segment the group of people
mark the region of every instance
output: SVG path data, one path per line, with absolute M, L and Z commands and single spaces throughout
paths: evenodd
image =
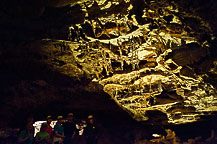
M 74 114 L 70 113 L 67 116 L 67 120 L 64 122 L 63 116 L 59 116 L 57 117 L 57 121 L 53 129 L 51 126 L 52 118 L 51 116 L 47 116 L 47 121 L 41 125 L 40 131 L 34 136 L 34 129 L 33 125 L 34 121 L 33 117 L 28 118 L 27 121 L 26 127 L 19 134 L 18 139 L 18 143 L 21 144 L 73 144 L 73 139 L 78 135 L 78 131 L 76 127 L 76 123 L 73 120 L 73 115 Z M 93 116 L 94 115 L 89 115 L 87 119 L 87 124 L 85 128 L 84 127 L 83 136 L 85 137 L 86 141 L 87 144 L 97 144 L 98 136 L 98 129 L 95 124 L 95 120 Z

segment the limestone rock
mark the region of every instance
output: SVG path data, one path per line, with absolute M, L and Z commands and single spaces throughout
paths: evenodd
M 44 12 L 46 6 L 58 7 L 52 11 L 62 10 L 63 14 L 60 18 L 57 16 L 53 16 L 54 20 L 49 23 L 49 12 L 43 17 L 45 21 L 41 20 L 39 25 L 44 22 L 48 23 L 44 29 L 48 31 L 44 37 L 39 40 L 32 41 L 23 51 L 15 54 L 22 58 L 22 54 L 32 55 L 31 60 L 44 65 L 49 69 L 62 74 L 80 82 L 84 79 L 91 82 L 84 89 L 88 91 L 103 89 L 118 105 L 129 113 L 132 117 L 138 121 L 154 120 L 151 116 L 152 112 L 166 116 L 166 119 L 162 119 L 161 123 L 180 124 L 194 122 L 202 119 L 202 116 L 208 116 L 217 111 L 217 101 L 216 86 L 211 77 L 216 77 L 216 72 L 215 43 L 217 39 L 209 24 L 195 13 L 191 13 L 183 8 L 175 2 L 167 0 L 163 1 L 155 0 L 114 0 L 110 1 L 104 0 L 96 0 L 74 1 L 70 0 L 58 1 L 51 1 L 43 2 L 36 8 L 36 12 L 40 17 Z M 78 4 L 76 8 L 72 6 Z M 96 83 L 100 85 L 97 88 Z M 37 8 L 41 10 L 39 13 Z M 156 122 L 159 122 L 160 117 Z
M 72 37 L 72 30 L 75 34 L 75 38 L 71 40 L 70 48 L 77 63 L 81 65 L 81 69 L 92 79 L 100 84 L 104 87 L 104 91 L 110 95 L 118 105 L 128 112 L 135 119 L 139 121 L 144 121 L 148 120 L 147 112 L 155 111 L 159 111 L 167 115 L 167 123 L 178 124 L 199 121 L 202 115 L 208 115 L 217 110 L 217 97 L 215 89 L 211 84 L 205 82 L 201 76 L 194 71 L 192 76 L 188 74 L 182 75 L 183 67 L 191 68 L 195 63 L 199 63 L 203 59 L 210 56 L 210 45 L 208 41 L 201 41 L 201 36 L 206 33 L 210 33 L 210 37 L 213 36 L 210 27 L 200 17 L 189 14 L 183 11 L 179 11 L 178 7 L 175 3 L 171 3 L 154 1 L 149 2 L 147 1 L 141 2 L 141 11 L 134 9 L 139 6 L 132 1 L 106 2 L 100 2 L 96 1 L 93 3 L 89 3 L 82 5 L 86 10 L 86 16 L 89 18 L 84 20 L 84 23 L 69 27 L 70 37 Z M 126 9 L 126 13 L 118 12 L 118 8 L 113 8 L 116 6 L 122 6 L 122 9 Z M 196 21 L 188 23 L 187 19 L 193 19 Z M 99 11 L 100 15 L 95 13 L 92 10 Z M 87 32 L 90 27 L 93 34 Z M 89 28 L 85 27 L 83 24 L 89 24 Z M 136 11 L 142 13 L 141 18 Z M 110 12 L 114 9 L 114 13 Z M 196 32 L 200 29 L 200 33 Z

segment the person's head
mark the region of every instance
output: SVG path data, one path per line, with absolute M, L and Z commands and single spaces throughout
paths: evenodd
M 73 113 L 68 113 L 67 118 L 68 121 L 71 122 L 72 122 L 73 118 Z
M 94 119 L 93 115 L 89 115 L 88 117 L 88 121 L 91 125 L 92 124 L 94 123 Z
M 59 116 L 57 117 L 57 121 L 60 125 L 62 123 L 63 117 L 64 116 Z
M 47 117 L 47 124 L 49 124 L 50 125 L 52 121 L 52 117 L 50 115 L 48 116 Z

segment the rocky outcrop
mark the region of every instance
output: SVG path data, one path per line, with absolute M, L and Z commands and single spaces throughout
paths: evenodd
M 127 111 L 138 121 L 144 121 L 148 120 L 147 113 L 151 112 L 159 111 L 167 116 L 167 122 L 177 124 L 198 121 L 202 115 L 208 115 L 217 110 L 215 89 L 211 84 L 204 82 L 203 76 L 194 70 L 196 65 L 202 65 L 202 63 L 210 63 L 210 57 L 211 41 L 215 39 L 208 24 L 199 17 L 180 11 L 175 3 L 152 1 L 141 1 L 139 5 L 131 1 L 120 1 L 113 4 L 106 1 L 93 3 L 82 5 L 86 10 L 87 19 L 81 24 L 75 26 L 69 27 L 69 39 L 76 42 L 67 44 L 72 52 L 76 62 L 90 79 L 97 82 L 103 86 L 104 91 L 108 93 L 115 101 L 118 105 Z M 115 6 L 126 10 L 124 14 L 115 9 Z M 201 68 L 202 74 L 209 71 Z M 101 11 L 94 14 L 93 10 Z M 114 13 L 106 14 L 112 11 L 114 8 Z M 201 38 L 206 34 L 206 39 Z
M 217 109 L 217 103 L 216 86 L 213 78 L 216 74 L 215 61 L 216 48 L 215 46 L 216 38 L 209 24 L 195 13 L 191 13 L 187 11 L 174 1 L 160 1 L 156 0 L 152 1 L 121 0 L 117 1 L 95 0 L 96 1 L 87 0 L 85 1 L 66 1 L 59 3 L 59 1 L 52 1 L 49 6 L 54 7 L 68 6 L 58 9 L 45 10 L 39 14 L 43 20 L 39 20 L 40 24 L 44 22 L 50 23 L 46 27 L 45 36 L 40 35 L 41 40 L 36 40 L 29 42 L 23 47 L 19 46 L 19 50 L 20 54 L 29 55 L 31 60 L 35 63 L 44 65 L 49 71 L 56 72 L 71 78 L 73 82 L 78 83 L 87 82 L 89 86 L 82 86 L 82 90 L 92 92 L 97 89 L 98 91 L 102 90 L 108 94 L 119 106 L 130 114 L 136 121 L 149 121 L 166 124 L 180 124 L 198 121 L 204 116 L 212 115 Z M 58 14 L 58 10 L 64 13 L 59 17 L 53 16 L 51 12 Z M 3 51 L 3 55 L 9 53 L 14 53 L 9 49 Z
M 152 113 L 160 113 L 166 117 L 161 123 L 167 123 L 178 124 L 199 121 L 203 115 L 210 115 L 217 110 L 217 102 L 215 89 L 209 82 L 205 81 L 206 75 L 212 66 L 212 61 L 215 60 L 210 52 L 213 50 L 212 43 L 216 39 L 212 33 L 210 26 L 202 19 L 196 15 L 190 14 L 185 11 L 180 10 L 175 2 L 143 1 L 136 2 L 123 0 L 115 2 L 101 1 L 87 1 L 79 4 L 85 13 L 84 21 L 79 24 L 73 25 L 68 28 L 68 40 L 45 40 L 35 49 L 42 55 L 46 55 L 46 58 L 42 58 L 43 63 L 47 64 L 57 71 L 63 74 L 79 80 L 84 77 L 98 83 L 103 86 L 104 91 L 109 94 L 116 103 L 130 114 L 135 119 L 139 121 L 147 121 Z M 33 46 L 37 44 L 32 43 Z

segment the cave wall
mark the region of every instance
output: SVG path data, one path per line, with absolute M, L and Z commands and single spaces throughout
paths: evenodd
M 126 111 L 135 119 L 139 121 L 161 122 L 165 124 L 170 123 L 179 124 L 201 120 L 201 115 L 212 115 L 216 110 L 216 70 L 215 66 L 216 56 L 216 39 L 215 28 L 216 13 L 214 1 L 167 1 L 163 2 L 157 1 L 137 1 L 133 0 L 107 1 L 63 1 L 17 1 L 1 1 L 1 32 L 1 47 L 0 51 L 1 59 L 1 93 L 2 99 L 1 114 L 5 119 L 11 119 L 16 112 L 21 113 L 26 109 L 37 111 L 39 105 L 45 107 L 51 103 L 59 103 L 67 109 L 82 109 L 89 108 L 95 110 L 107 110 L 103 102 L 108 101 L 108 106 L 113 105 L 111 109 L 116 112 L 116 104 Z M 110 97 L 117 103 L 110 102 Z M 90 98 L 91 102 L 85 100 Z M 78 103 L 73 102 L 78 99 Z

